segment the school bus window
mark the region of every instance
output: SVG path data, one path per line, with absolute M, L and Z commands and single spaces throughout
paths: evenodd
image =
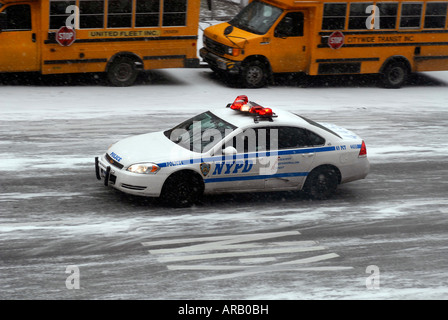
M 366 13 L 366 11 L 367 7 L 373 5 L 373 2 L 369 3 L 351 3 L 350 6 L 350 12 L 348 29 L 366 29 L 366 23 L 367 19 L 371 13 Z
M 400 28 L 420 28 L 421 15 L 422 11 L 422 3 L 402 3 L 401 13 Z
M 285 16 L 277 26 L 274 33 L 275 37 L 292 37 L 303 36 L 303 32 L 304 16 L 302 12 L 289 12 Z
M 163 20 L 163 26 L 185 26 L 186 22 L 187 0 L 171 0 L 169 1 L 164 1 Z
M 107 24 L 108 28 L 130 28 L 132 25 L 132 0 L 108 0 L 108 11 Z
M 29 5 L 14 5 L 6 8 L 4 11 L 6 14 L 6 28 L 1 31 L 27 31 L 32 29 L 31 20 L 31 10 Z
M 136 5 L 136 10 L 135 27 L 155 27 L 159 26 L 160 0 L 137 0 Z
M 448 3 L 434 2 L 428 2 L 426 5 L 426 11 L 425 15 L 424 28 L 429 28 L 440 29 L 445 27 L 447 11 Z
M 390 3 L 382 2 L 384 3 L 379 2 L 381 3 L 376 3 L 376 5 L 379 9 L 380 17 L 379 21 L 380 25 L 380 29 L 394 29 L 396 28 L 396 24 L 398 8 L 398 3 Z
M 58 29 L 61 27 L 66 25 L 66 21 L 70 14 L 71 13 L 66 13 L 66 8 L 71 5 L 76 5 L 76 1 L 65 1 L 51 0 L 50 3 L 50 19 L 49 28 L 52 29 Z
M 346 5 L 345 3 L 324 3 L 324 11 L 322 25 L 322 30 L 341 30 L 345 29 Z
M 80 28 L 104 28 L 104 0 L 79 0 L 80 20 Z

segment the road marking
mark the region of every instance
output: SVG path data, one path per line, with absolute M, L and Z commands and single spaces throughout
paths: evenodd
M 204 271 L 209 270 L 222 271 L 244 269 L 242 270 L 251 269 L 259 269 L 264 272 L 268 271 L 297 270 L 297 267 L 290 266 L 292 265 L 303 264 L 326 260 L 334 258 L 339 257 L 339 255 L 334 253 L 330 253 L 317 256 L 300 259 L 281 263 L 273 264 L 269 265 L 265 267 L 255 266 L 239 265 L 241 266 L 233 265 L 168 265 L 168 269 L 173 270 L 202 270 Z M 272 257 L 269 258 L 272 259 Z
M 244 249 L 266 247 L 266 244 L 259 244 L 255 243 L 247 244 L 228 244 L 228 243 L 237 241 L 235 238 L 234 240 L 215 242 L 208 244 L 197 245 L 185 247 L 176 248 L 160 249 L 156 249 L 148 250 L 150 254 L 159 254 L 176 253 L 191 252 L 200 251 L 215 250 L 220 249 L 218 250 Z M 289 241 L 287 242 L 276 242 L 270 243 L 270 245 L 286 247 L 289 246 L 309 246 L 319 244 L 315 241 Z
M 248 276 L 257 274 L 262 273 L 272 272 L 287 271 L 339 271 L 350 270 L 354 267 L 341 267 L 329 266 L 327 267 L 314 267 L 294 268 L 290 267 L 276 268 L 270 268 L 267 270 L 262 269 L 256 270 L 249 270 L 241 272 L 209 277 L 198 279 L 198 281 L 210 281 L 230 279 L 243 276 Z
M 198 237 L 170 239 L 142 242 L 142 245 L 148 248 L 148 252 L 156 257 L 159 262 L 166 263 L 168 270 L 187 271 L 227 271 L 232 273 L 199 279 L 203 281 L 227 279 L 257 274 L 287 271 L 328 271 L 349 270 L 353 267 L 339 266 L 315 266 L 297 267 L 300 265 L 311 264 L 339 257 L 337 253 L 328 253 L 312 256 L 308 253 L 328 249 L 328 247 L 319 245 L 319 241 L 305 240 L 291 240 L 301 234 L 297 231 L 282 231 L 278 232 Z M 213 264 L 214 261 L 224 260 L 224 263 Z M 305 253 L 305 257 L 299 256 Z M 211 260 L 211 263 L 204 263 Z M 283 242 L 281 238 L 285 238 Z
M 278 260 L 274 257 L 265 257 L 261 258 L 251 258 L 239 259 L 239 262 L 243 264 L 247 264 L 262 263 L 275 261 Z
M 300 235 L 300 232 L 296 231 L 287 231 L 285 232 L 261 233 L 251 234 L 233 235 L 219 236 L 201 237 L 191 238 L 175 239 L 155 241 L 145 242 L 142 243 L 143 246 L 158 246 L 174 244 L 179 244 L 199 242 L 208 242 L 215 241 L 230 240 L 232 244 L 234 242 L 252 241 L 280 237 L 295 235 Z
M 235 257 L 246 256 L 270 255 L 274 254 L 291 253 L 305 252 L 321 250 L 327 249 L 326 247 L 320 246 L 316 246 L 314 247 L 295 248 L 275 249 L 270 249 L 254 251 L 231 252 L 225 253 L 217 253 L 196 255 L 182 256 L 166 257 L 157 259 L 161 262 L 188 261 L 195 260 L 201 260 L 214 259 Z

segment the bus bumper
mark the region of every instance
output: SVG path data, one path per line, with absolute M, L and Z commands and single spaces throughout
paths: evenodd
M 237 74 L 240 72 L 241 66 L 241 62 L 237 61 L 233 61 L 225 58 L 220 57 L 206 49 L 207 48 L 201 48 L 199 53 L 203 60 L 204 61 L 209 64 L 209 66 L 213 69 L 217 69 L 233 74 Z

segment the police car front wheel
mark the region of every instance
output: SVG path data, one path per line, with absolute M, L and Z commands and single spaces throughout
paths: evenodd
M 198 201 L 203 192 L 203 184 L 200 179 L 196 175 L 186 172 L 180 172 L 171 176 L 166 180 L 162 190 L 161 197 L 162 201 L 167 205 L 174 207 L 188 207 L 192 205 Z

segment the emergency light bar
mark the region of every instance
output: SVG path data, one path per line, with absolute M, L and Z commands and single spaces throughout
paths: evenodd
M 277 115 L 273 112 L 271 108 L 266 108 L 261 106 L 256 103 L 249 101 L 247 95 L 239 95 L 233 103 L 227 106 L 234 110 L 240 111 L 246 113 L 255 115 L 254 120 L 256 123 L 260 120 L 267 120 L 271 122 L 273 121 L 272 117 L 277 117 Z

